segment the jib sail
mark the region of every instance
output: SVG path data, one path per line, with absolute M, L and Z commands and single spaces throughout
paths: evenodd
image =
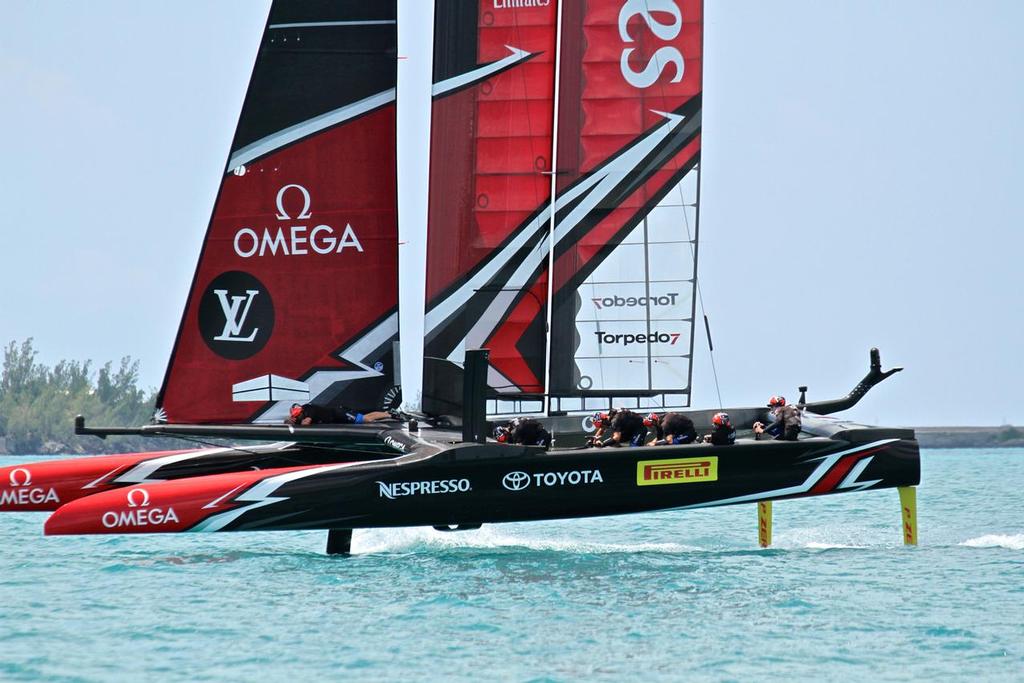
M 379 407 L 394 384 L 391 353 L 397 334 L 397 262 L 395 113 L 396 59 L 396 2 L 351 0 L 296 2 L 275 1 L 272 6 L 159 400 L 157 417 L 174 423 L 280 421 L 292 402 L 344 403 L 357 408 Z
M 702 8 L 700 0 L 574 0 L 508 3 L 437 0 L 435 30 L 435 101 L 433 110 L 427 277 L 426 356 L 459 363 L 465 348 L 490 348 L 489 386 L 502 400 L 492 401 L 488 412 L 521 412 L 533 409 L 580 410 L 616 403 L 638 407 L 688 405 L 692 348 L 697 235 L 696 216 L 702 76 Z

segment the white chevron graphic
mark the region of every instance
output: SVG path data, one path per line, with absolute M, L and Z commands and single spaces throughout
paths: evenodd
M 499 271 L 510 263 L 521 249 L 532 242 L 534 246 L 529 255 L 519 266 L 505 287 L 512 289 L 522 288 L 531 274 L 547 257 L 547 241 L 552 205 L 550 201 L 543 209 L 467 281 L 426 312 L 425 329 L 428 336 L 438 330 L 446 320 L 468 302 L 475 292 L 485 286 Z M 558 197 L 554 203 L 556 211 L 583 197 L 581 204 L 556 224 L 555 238 L 557 245 L 631 173 L 636 173 L 646 157 L 657 149 L 686 119 L 680 115 L 652 110 L 667 120 L 647 136 Z M 339 355 L 345 359 L 363 368 L 369 373 L 378 374 L 364 364 L 360 351 L 370 352 L 388 339 L 394 339 L 398 331 L 397 313 L 384 321 L 368 334 Z M 481 320 L 468 334 L 464 343 L 486 339 L 517 295 L 516 291 L 500 292 Z M 308 380 L 311 395 L 315 396 L 332 383 L 341 379 L 358 379 L 354 372 L 319 372 Z M 285 418 L 288 404 L 282 401 L 261 417 L 256 422 L 279 422 Z M 455 357 L 459 349 L 465 348 L 465 344 L 459 344 L 451 358 L 461 363 L 462 357 Z
M 878 441 L 834 453 L 818 458 L 821 462 L 802 484 L 753 494 L 686 506 L 682 506 L 675 509 L 690 509 L 719 506 L 743 502 L 751 502 L 771 499 L 808 492 L 843 456 L 874 449 L 900 440 L 895 438 Z M 851 478 L 853 471 L 844 479 L 843 484 Z M 869 485 L 876 483 L 871 481 Z
M 287 473 L 271 477 L 261 481 L 255 486 L 235 498 L 230 502 L 245 502 L 250 504 L 209 517 L 189 530 L 193 532 L 213 532 L 218 531 L 244 514 L 252 510 L 286 500 L 288 496 L 277 496 L 273 495 L 280 487 L 290 482 L 300 479 L 361 464 L 363 462 L 352 462 L 311 468 Z M 396 459 L 395 458 L 373 462 L 385 463 Z M 223 497 L 214 502 L 219 502 Z
M 471 71 L 463 73 L 433 84 L 431 93 L 434 97 L 470 84 L 477 81 L 481 81 L 493 74 L 528 59 L 533 55 L 528 52 L 508 45 L 504 45 L 511 53 L 500 60 L 483 65 Z
M 362 336 L 337 354 L 338 358 L 359 368 L 355 370 L 327 370 L 317 371 L 304 382 L 309 386 L 310 401 L 315 401 L 318 396 L 336 382 L 354 380 L 371 377 L 381 377 L 384 373 L 369 366 L 370 356 L 376 350 L 397 338 L 398 332 L 398 316 L 397 312 L 390 315 L 368 333 Z M 254 422 L 258 424 L 275 423 L 279 424 L 287 417 L 292 400 L 277 401 Z
M 448 298 L 427 313 L 426 327 L 428 335 L 435 330 L 453 313 L 464 305 L 476 290 L 480 289 L 500 270 L 509 263 L 519 250 L 531 240 L 535 240 L 535 246 L 521 262 L 503 288 L 511 291 L 500 291 L 466 337 L 466 346 L 471 347 L 483 345 L 518 296 L 520 290 L 527 285 L 530 277 L 547 258 L 551 204 L 549 203 L 520 234 L 509 244 L 484 268 Z M 652 110 L 667 119 L 659 128 L 555 200 L 555 212 L 581 198 L 580 202 L 564 217 L 556 222 L 555 241 L 556 247 L 629 175 L 637 172 L 646 157 L 655 151 L 684 120 L 684 116 Z M 453 353 L 450 360 L 462 360 Z
M 845 490 L 863 490 L 881 482 L 883 480 L 874 480 L 866 482 L 857 482 L 857 480 L 875 456 L 871 456 L 856 463 L 856 464 L 842 481 L 837 488 Z
M 229 173 L 241 166 L 253 160 L 267 155 L 282 147 L 390 103 L 395 100 L 396 88 L 392 88 L 299 123 L 274 133 L 252 143 L 234 152 L 229 159 L 227 167 Z

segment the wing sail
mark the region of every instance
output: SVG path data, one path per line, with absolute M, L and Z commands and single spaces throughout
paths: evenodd
M 558 164 L 559 206 L 555 247 L 551 393 L 555 410 L 580 410 L 614 403 L 631 407 L 689 406 L 697 250 L 697 196 L 700 148 L 702 69 L 702 6 L 700 0 L 629 3 L 593 0 L 586 3 L 568 2 L 562 28 L 563 56 L 560 66 L 560 106 Z
M 396 56 L 396 2 L 286 2 L 278 0 L 272 6 L 170 362 L 158 400 L 158 417 L 173 423 L 233 423 L 281 421 L 291 401 L 343 402 L 358 408 L 378 407 L 393 384 L 391 350 L 397 335 L 397 244 L 395 118 Z
M 624 3 L 618 0 L 566 0 L 560 3 L 504 3 L 522 7 L 439 0 L 435 32 L 435 93 L 428 244 L 427 356 L 460 363 L 465 348 L 486 347 L 491 351 L 488 384 L 497 399 L 488 406 L 491 413 L 533 409 L 581 410 L 615 401 L 623 405 L 664 407 L 689 404 L 697 244 L 697 197 L 700 145 L 702 69 L 702 0 L 666 0 Z M 497 72 L 474 85 L 469 75 L 489 67 Z
M 511 395 L 545 391 L 545 348 L 546 284 L 531 267 L 519 269 L 534 253 L 543 256 L 543 211 L 550 205 L 557 3 L 503 3 L 437 0 L 435 7 L 434 101 L 433 106 L 428 226 L 426 356 L 461 364 L 465 349 L 485 346 L 490 349 L 489 386 L 495 391 Z M 424 395 L 437 392 L 426 386 Z

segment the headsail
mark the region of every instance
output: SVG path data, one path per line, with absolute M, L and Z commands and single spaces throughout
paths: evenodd
M 702 65 L 702 0 L 574 0 L 506 3 L 438 1 L 435 29 L 435 82 L 428 252 L 427 355 L 460 362 L 463 349 L 483 345 L 491 350 L 490 388 L 510 400 L 491 403 L 491 413 L 543 407 L 544 393 L 552 396 L 551 410 L 580 410 L 612 402 L 636 406 L 688 405 L 696 254 L 696 176 L 699 162 Z M 478 82 L 469 75 L 495 70 Z M 555 263 L 549 283 L 549 260 Z
M 393 383 L 392 343 L 397 339 L 397 262 L 395 113 L 396 81 L 396 1 L 278 2 L 273 3 L 166 376 L 158 400 L 158 417 L 174 423 L 280 421 L 292 401 L 344 402 L 355 407 L 380 406 Z

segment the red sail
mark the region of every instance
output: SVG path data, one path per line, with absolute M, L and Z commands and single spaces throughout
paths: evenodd
M 439 1 L 435 32 L 435 79 L 428 256 L 427 355 L 458 362 L 465 347 L 488 347 L 491 351 L 490 387 L 513 397 L 543 392 L 577 401 L 560 409 L 584 409 L 583 396 L 635 397 L 639 406 L 688 402 L 696 249 L 696 171 L 699 158 L 702 67 L 702 8 L 700 0 L 563 0 L 560 36 L 554 36 L 558 3 L 479 3 L 475 26 L 463 13 L 470 4 Z M 454 75 L 501 63 L 505 65 L 498 75 L 451 90 Z M 558 68 L 557 123 L 552 88 Z M 551 200 L 551 171 L 555 171 L 557 199 Z M 548 257 L 555 261 L 553 282 L 548 282 Z M 548 289 L 554 293 L 548 329 Z M 546 358 L 545 342 L 550 342 L 550 370 Z
M 490 347 L 491 386 L 505 391 L 540 392 L 544 383 L 544 330 L 530 327 L 538 312 L 545 311 L 546 287 L 539 285 L 522 308 L 507 312 L 524 294 L 516 288 L 505 288 L 498 277 L 480 277 L 480 271 L 538 210 L 550 202 L 557 3 L 501 3 L 440 0 L 436 3 L 434 77 L 428 231 L 426 355 L 461 362 L 464 348 L 478 346 Z
M 551 393 L 568 397 L 593 392 L 612 397 L 637 396 L 634 407 L 688 405 L 696 255 L 697 165 L 699 161 L 702 77 L 702 0 L 590 0 L 566 3 L 563 22 L 558 153 L 558 191 L 561 198 L 589 184 L 576 209 L 563 213 L 556 230 Z M 570 410 L 586 407 L 570 399 L 557 407 Z
M 292 401 L 342 402 L 359 409 L 379 406 L 392 383 L 391 345 L 397 337 L 397 252 L 395 116 L 396 3 L 346 1 L 331 3 L 273 3 L 267 25 L 158 404 L 160 418 L 179 423 L 280 421 Z

